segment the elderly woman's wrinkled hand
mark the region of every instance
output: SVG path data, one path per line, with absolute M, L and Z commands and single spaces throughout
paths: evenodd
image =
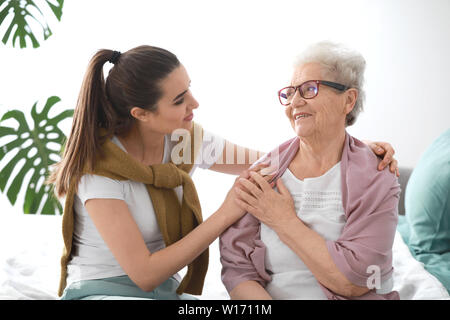
M 263 176 L 255 172 L 250 172 L 250 176 L 254 179 L 255 183 L 252 183 L 249 179 L 239 178 L 238 180 L 239 184 L 235 188 L 237 196 L 236 201 L 239 206 L 245 211 L 250 213 L 263 223 L 276 231 L 285 224 L 289 224 L 292 219 L 297 219 L 294 202 L 290 193 L 283 183 L 279 178 L 276 183 L 279 192 L 273 189 L 274 183 L 269 184 Z
M 250 172 L 259 172 L 259 173 L 263 172 L 269 168 L 269 164 L 261 163 L 255 166 L 254 168 L 244 171 L 236 178 L 234 183 L 227 194 L 225 199 L 220 208 L 225 211 L 231 220 L 232 218 L 233 222 L 243 216 L 247 212 L 242 207 L 237 204 L 236 200 L 238 196 L 236 187 L 239 185 L 239 179 L 249 179 L 249 181 L 254 182 L 253 178 L 250 176 Z M 266 176 L 264 179 L 268 180 L 271 176 Z

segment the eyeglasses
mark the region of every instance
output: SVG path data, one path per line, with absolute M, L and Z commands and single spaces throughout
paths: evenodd
M 319 84 L 334 88 L 342 92 L 350 88 L 350 87 L 337 83 L 328 81 L 316 80 L 309 80 L 295 87 L 291 86 L 286 87 L 278 91 L 279 100 L 282 105 L 286 106 L 290 105 L 294 97 L 296 90 L 298 89 L 301 97 L 305 99 L 311 99 L 317 96 L 319 91 Z

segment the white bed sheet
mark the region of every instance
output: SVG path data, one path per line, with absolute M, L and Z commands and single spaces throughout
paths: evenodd
M 42 300 L 57 299 L 57 289 L 60 275 L 59 260 L 62 252 L 61 221 L 61 216 L 40 216 L 32 215 L 4 214 L 0 219 L 0 299 L 35 299 Z M 394 289 L 399 292 L 401 299 L 414 300 L 433 299 L 445 299 L 450 300 L 450 296 L 444 286 L 433 276 L 424 269 L 422 264 L 413 258 L 398 232 L 397 232 L 393 246 L 394 278 Z M 215 300 L 230 299 L 220 279 L 220 272 L 219 251 L 216 241 L 210 248 L 210 266 L 205 283 L 204 294 L 199 298 Z

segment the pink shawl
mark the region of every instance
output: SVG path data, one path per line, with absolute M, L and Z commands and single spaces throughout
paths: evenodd
M 355 285 L 365 287 L 369 278 L 373 273 L 369 271 L 371 266 L 379 267 L 382 283 L 393 274 L 392 259 L 392 249 L 398 218 L 397 214 L 400 186 L 397 181 L 397 177 L 388 170 L 378 171 L 377 167 L 379 160 L 364 143 L 346 133 L 345 141 L 341 160 L 342 200 L 346 218 L 346 223 L 340 236 L 336 241 L 326 241 L 329 253 L 339 270 Z M 222 269 L 222 280 L 229 293 L 239 283 L 249 280 L 257 281 L 264 287 L 271 279 L 265 268 L 265 245 L 260 239 L 260 222 L 248 213 L 223 233 L 220 238 L 220 246 Z M 274 166 L 279 168 L 273 180 L 280 178 L 291 162 L 299 147 L 299 136 L 287 141 L 257 161 L 253 166 L 261 162 L 269 163 Z M 377 294 L 374 289 L 359 297 L 346 297 L 336 294 L 319 283 L 328 299 L 399 299 L 399 294 L 395 290 L 387 294 Z

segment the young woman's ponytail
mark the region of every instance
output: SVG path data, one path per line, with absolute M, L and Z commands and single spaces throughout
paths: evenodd
M 158 83 L 162 80 L 180 64 L 176 56 L 168 51 L 160 48 L 148 46 L 140 46 L 121 54 L 117 51 L 103 49 L 98 51 L 91 60 L 83 80 L 74 114 L 71 131 L 63 152 L 61 161 L 57 163 L 46 183 L 54 185 L 54 191 L 57 197 L 61 197 L 66 194 L 73 179 L 78 183 L 83 173 L 84 165 L 92 170 L 104 139 L 108 139 L 114 134 L 125 134 L 131 127 L 135 120 L 130 113 L 131 108 L 138 107 L 154 112 L 157 108 L 157 102 L 162 94 Z M 105 82 L 103 69 L 106 62 L 114 63 Z M 106 135 L 100 136 L 100 128 L 106 129 Z
M 83 80 L 73 118 L 71 131 L 68 139 L 65 145 L 62 157 L 62 161 L 57 164 L 55 169 L 49 177 L 48 182 L 55 185 L 55 194 L 59 197 L 63 196 L 68 190 L 71 178 L 78 180 L 77 174 L 81 173 L 85 164 L 92 168 L 95 160 L 95 156 L 100 145 L 98 128 L 100 124 L 108 126 L 112 117 L 110 113 L 111 108 L 106 96 L 105 83 L 103 72 L 104 64 L 109 60 L 114 51 L 108 50 L 99 50 L 91 60 Z

